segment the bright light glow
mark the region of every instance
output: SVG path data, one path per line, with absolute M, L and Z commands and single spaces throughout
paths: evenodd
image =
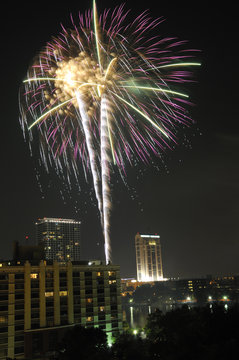
M 161 277 L 163 276 L 158 276 L 155 278 L 151 276 L 149 276 L 145 274 L 142 272 L 141 278 L 140 282 L 148 282 L 161 281 L 165 281 L 169 279 L 166 278 Z
M 35 224 L 46 223 L 46 222 L 53 223 L 60 223 L 65 224 L 63 223 L 70 224 L 82 224 L 80 223 L 82 222 L 71 219 L 52 218 L 44 218 L 42 219 L 38 219 L 38 222 Z M 47 234 L 46 232 L 45 234 Z
M 143 238 L 160 238 L 160 236 L 158 235 L 139 235 Z
M 73 73 L 70 71 L 69 70 L 65 77 L 64 81 L 67 83 L 69 84 L 67 85 L 74 86 L 75 82 L 73 79 Z
M 154 245 L 155 247 L 156 243 L 155 241 L 154 241 L 149 241 L 149 245 Z
M 30 276 L 31 279 L 37 279 L 38 277 L 38 273 L 31 273 Z

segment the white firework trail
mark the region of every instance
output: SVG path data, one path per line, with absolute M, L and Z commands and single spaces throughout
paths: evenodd
M 83 97 L 79 91 L 76 91 L 76 97 L 80 112 L 82 125 L 84 130 L 87 147 L 88 152 L 89 156 L 91 171 L 93 179 L 94 188 L 98 204 L 102 227 L 104 222 L 103 219 L 103 213 L 102 209 L 103 209 L 102 199 L 100 185 L 100 179 L 99 170 L 97 165 L 97 161 L 96 152 L 94 148 L 92 135 L 92 131 L 90 127 L 90 120 L 89 116 L 87 112 L 87 106 L 84 101 Z
M 110 151 L 110 143 L 109 139 L 110 139 L 109 119 L 108 117 L 110 108 L 108 102 L 107 96 L 103 93 L 101 101 L 101 113 L 100 117 L 101 121 L 101 131 L 100 135 L 101 141 L 101 165 L 102 187 L 103 213 L 103 218 L 104 220 L 103 225 L 104 229 L 105 249 L 106 263 L 108 263 L 111 259 L 110 232 L 110 218 L 111 204 L 110 181 L 110 164 L 111 160 L 109 155 Z

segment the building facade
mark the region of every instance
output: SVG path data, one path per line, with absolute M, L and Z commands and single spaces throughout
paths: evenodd
M 27 260 L 24 264 L 12 265 L 10 263 L 0 264 L 0 359 L 13 358 L 32 359 L 35 355 L 40 358 L 48 355 L 63 335 L 65 331 L 76 324 L 86 327 L 97 327 L 106 332 L 109 344 L 112 340 L 112 337 L 122 330 L 122 315 L 119 265 L 103 265 L 98 262 L 86 264 L 69 262 L 63 265 L 56 261 L 49 263 L 42 261 L 37 265 L 32 265 Z
M 136 262 L 137 272 L 137 280 L 141 282 L 154 281 L 158 281 L 163 279 L 162 257 L 161 253 L 161 249 L 160 236 L 158 235 L 142 235 L 138 233 L 135 237 Z
M 80 261 L 80 226 L 81 222 L 76 220 L 70 219 L 46 218 L 38 219 L 35 225 L 36 225 L 36 233 L 37 243 L 43 247 L 44 251 L 44 259 L 49 260 L 55 260 L 60 262 L 69 261 Z

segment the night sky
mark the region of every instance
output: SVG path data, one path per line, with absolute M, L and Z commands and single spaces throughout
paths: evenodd
M 210 9 L 200 3 L 192 3 L 188 6 L 183 2 L 161 2 L 159 7 L 151 0 L 145 4 L 126 0 L 126 9 L 131 8 L 133 14 L 137 15 L 147 7 L 153 17 L 163 16 L 165 20 L 156 31 L 166 36 L 175 36 L 182 40 L 188 40 L 190 48 L 201 49 L 197 59 L 203 64 L 197 72 L 197 83 L 189 87 L 191 100 L 196 104 L 190 111 L 193 118 L 196 122 L 190 129 L 183 129 L 179 136 L 179 144 L 174 151 L 168 150 L 164 157 L 164 163 L 156 162 L 147 168 L 128 168 L 128 187 L 124 185 L 119 178 L 113 176 L 112 246 L 114 263 L 120 264 L 122 277 L 136 276 L 134 244 L 134 237 L 137 232 L 148 233 L 156 233 L 161 236 L 164 277 L 192 277 L 203 276 L 207 274 L 224 275 L 239 273 L 239 240 L 238 236 L 239 194 L 239 169 L 238 165 L 239 143 L 238 118 L 238 67 L 236 25 L 232 15 L 237 11 L 232 7 L 227 10 L 223 4 Z M 76 218 L 82 220 L 82 257 L 86 259 L 103 257 L 102 238 L 96 204 L 92 192 L 92 186 L 82 183 L 81 193 L 74 188 L 70 194 L 65 191 L 65 185 L 52 175 L 48 176 L 37 164 L 37 158 L 31 158 L 27 144 L 24 142 L 19 122 L 18 93 L 21 82 L 25 79 L 28 66 L 32 59 L 51 37 L 61 30 L 60 23 L 70 26 L 70 15 L 91 7 L 91 2 L 83 1 L 73 2 L 68 0 L 67 5 L 43 1 L 34 6 L 8 4 L 2 14 L 1 53 L 1 220 L 0 259 L 12 258 L 12 242 L 17 240 L 24 244 L 26 234 L 33 241 L 35 240 L 34 223 L 40 217 Z M 98 2 L 98 11 L 121 4 L 116 1 L 102 0 Z

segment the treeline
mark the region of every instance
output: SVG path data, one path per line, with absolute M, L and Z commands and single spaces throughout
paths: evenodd
M 77 359 L 88 360 L 159 360 L 231 360 L 239 359 L 239 307 L 235 306 L 226 310 L 220 306 L 195 308 L 189 309 L 186 305 L 182 308 L 170 311 L 165 314 L 158 310 L 149 315 L 146 327 L 144 331 L 145 336 L 139 333 L 135 336 L 130 330 L 118 336 L 112 346 L 108 347 L 105 333 L 98 329 L 90 328 L 86 329 L 81 327 L 76 326 L 66 334 L 63 340 L 58 346 L 57 351 L 59 360 Z

